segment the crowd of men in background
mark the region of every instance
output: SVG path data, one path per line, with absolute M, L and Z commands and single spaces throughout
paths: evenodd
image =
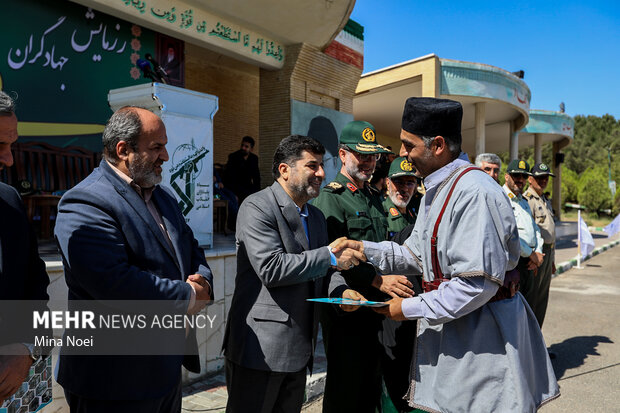
M 261 190 L 253 138 L 243 137 L 241 149 L 229 156 L 224 183 L 238 197 L 236 285 L 224 336 L 229 412 L 294 412 L 302 409 L 307 369 L 311 369 L 320 320 L 328 363 L 323 412 L 373 412 L 390 404 L 401 413 L 417 408 L 445 411 L 533 411 L 560 394 L 540 330 L 546 309 L 553 262 L 553 213 L 544 194 L 550 172 L 547 165 L 515 160 L 508 165 L 503 191 L 496 183 L 502 162 L 494 155 L 482 154 L 476 162 L 494 181 L 472 166 L 461 149 L 462 105 L 445 99 L 409 98 L 403 107 L 400 157 L 377 142 L 374 126 L 364 121 L 349 122 L 341 132 L 338 153 L 342 166 L 335 179 L 322 188 L 324 147 L 314 139 L 293 134 L 280 142 L 272 162 L 273 185 Z M 214 298 L 212 273 L 171 192 L 160 185 L 162 164 L 168 160 L 166 128 L 159 117 L 144 109 L 126 106 L 113 114 L 103 132 L 104 155 L 101 164 L 88 178 L 65 194 L 59 205 L 55 235 L 63 261 L 70 300 L 180 300 L 186 302 L 185 313 L 195 314 Z M 196 356 L 74 356 L 61 354 L 57 374 L 72 412 L 179 412 L 181 408 L 181 364 L 193 372 L 201 369 Z M 0 288 L 0 299 L 46 299 L 47 276 L 36 252 L 36 239 L 24 236 L 20 254 L 2 255 L 0 284 L 19 280 L 17 289 Z M 30 343 L 0 342 L 2 346 L 18 347 L 20 356 L 0 356 L 0 401 L 11 396 L 39 356 Z M 11 166 L 10 145 L 18 138 L 13 103 L 1 91 L 0 132 L 0 166 Z M 30 233 L 16 191 L 0 186 L 19 227 L 2 233 L 2 246 L 13 242 L 16 232 Z M 325 297 L 354 300 L 337 305 L 311 304 L 307 299 Z M 186 346 L 196 346 L 195 331 L 185 332 Z M 367 300 L 386 303 L 377 309 L 359 304 Z M 378 161 L 385 177 L 373 180 Z M 29 279 L 42 291 L 24 287 Z M 382 406 L 382 383 L 388 391 Z M 526 179 L 531 187 L 524 193 Z
M 555 218 L 550 199 L 545 191 L 549 182 L 549 177 L 554 175 L 546 163 L 537 163 L 530 168 L 529 164 L 523 160 L 514 160 L 509 163 L 506 171 L 504 189 L 511 202 L 518 226 L 521 245 L 521 256 L 518 267 L 520 276 L 520 290 L 532 309 L 541 328 L 543 324 L 548 302 L 551 279 L 555 269 Z M 496 154 L 484 153 L 476 157 L 475 163 L 495 180 L 499 184 L 499 175 L 501 167 L 501 159 Z M 529 187 L 525 191 L 525 182 L 529 182 Z M 550 353 L 552 359 L 556 354 Z

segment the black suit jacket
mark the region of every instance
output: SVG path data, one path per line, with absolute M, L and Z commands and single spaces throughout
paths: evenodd
M 128 184 L 104 161 L 83 181 L 64 195 L 59 205 L 55 234 L 63 259 L 70 300 L 155 300 L 176 303 L 186 312 L 192 289 L 185 281 L 190 274 L 200 273 L 213 287 L 213 278 L 204 256 L 174 197 L 160 186 L 153 191 L 152 198 L 160 213 L 173 245 L 171 248 L 143 200 L 133 188 Z M 57 380 L 63 387 L 80 396 L 100 400 L 139 400 L 161 397 L 171 391 L 180 378 L 182 364 L 191 371 L 200 372 L 198 356 L 64 356 L 61 350 Z M 196 346 L 195 336 L 190 334 L 188 345 Z
M 36 237 L 28 220 L 20 196 L 14 188 L 0 182 L 0 300 L 40 300 L 37 306 L 44 305 L 49 298 L 47 292 L 49 280 L 44 263 L 39 256 Z M 2 313 L 0 313 L 0 345 L 18 342 L 33 342 L 32 338 L 22 335 L 14 328 L 10 327 L 11 323 L 17 322 L 18 317 L 33 319 L 31 314 L 17 314 L 2 306 Z

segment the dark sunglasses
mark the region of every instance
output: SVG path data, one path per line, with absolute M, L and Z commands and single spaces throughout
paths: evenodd
M 516 178 L 527 179 L 529 175 L 520 173 L 511 173 L 510 176 L 514 178 Z

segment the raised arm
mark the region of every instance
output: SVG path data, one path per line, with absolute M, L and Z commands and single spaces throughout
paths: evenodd
M 325 276 L 331 264 L 329 250 L 325 247 L 304 251 L 300 253 L 286 253 L 276 219 L 271 209 L 257 205 L 255 200 L 250 199 L 243 203 L 238 215 L 237 230 L 238 254 L 246 254 L 254 271 L 265 286 L 272 287 L 297 284 Z

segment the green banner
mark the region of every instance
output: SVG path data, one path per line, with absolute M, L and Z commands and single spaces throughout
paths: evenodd
M 25 141 L 31 140 L 44 141 L 56 146 L 78 145 L 94 151 L 101 151 L 101 131 L 111 113 L 107 99 L 108 90 L 150 82 L 142 77 L 136 62 L 147 53 L 155 54 L 156 34 L 152 31 L 122 20 L 68 1 L 7 0 L 2 5 L 3 23 L 0 27 L 0 88 L 16 98 L 20 140 Z

